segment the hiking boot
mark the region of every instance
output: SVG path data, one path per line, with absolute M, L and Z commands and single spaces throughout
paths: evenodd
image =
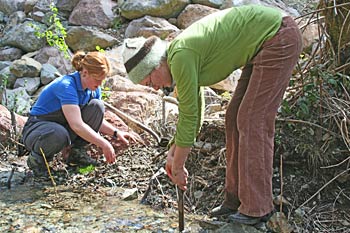
M 30 170 L 32 170 L 34 176 L 37 177 L 49 177 L 49 175 L 46 167 L 44 161 L 39 159 L 40 158 L 35 158 L 31 152 L 27 159 L 27 164 Z
M 210 211 L 209 216 L 212 217 L 226 216 L 231 215 L 235 213 L 236 213 L 237 210 L 231 209 L 227 207 L 223 206 L 225 205 L 221 205 L 217 207 L 216 207 Z
M 261 217 L 254 217 L 250 216 L 237 212 L 236 214 L 230 215 L 228 217 L 229 221 L 234 223 L 238 223 L 248 225 L 255 225 L 261 222 L 267 222 L 270 217 L 272 216 L 272 212 Z
M 66 161 L 67 164 L 73 166 L 81 165 L 82 166 L 90 166 L 88 165 L 98 166 L 99 164 L 99 162 L 95 159 L 91 158 L 87 153 L 87 150 L 83 147 L 73 147 L 72 149 L 71 147 L 70 153 Z

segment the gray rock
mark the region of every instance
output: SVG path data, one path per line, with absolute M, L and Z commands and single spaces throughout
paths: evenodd
M 216 8 L 220 8 L 222 6 L 223 0 L 192 0 L 192 3 L 195 4 L 199 4 L 207 6 Z
M 7 106 L 8 109 L 13 111 L 18 114 L 22 115 L 26 115 L 29 111 L 31 106 L 30 97 L 23 86 L 12 90 L 8 89 L 6 91 L 6 98 L 2 98 L 2 104 L 6 106 Z
M 11 29 L 12 30 L 7 31 L 2 39 L 0 39 L 0 46 L 9 46 L 16 47 L 26 52 L 30 52 L 38 50 L 44 45 L 45 45 L 45 39 L 43 38 L 39 38 L 34 34 L 38 31 L 44 31 L 46 28 L 46 26 L 40 23 L 36 22 L 31 22 L 27 21 L 22 24 L 16 26 Z M 33 27 L 37 26 L 38 30 Z
M 113 23 L 113 19 L 117 16 L 113 13 L 112 8 L 117 5 L 111 0 L 81 0 L 76 6 L 73 11 L 70 15 L 69 22 L 74 25 L 90 26 L 94 26 L 106 29 L 111 27 Z
M 9 15 L 13 13 L 14 12 L 19 11 L 23 11 L 24 9 L 24 5 L 26 0 L 1 0 L 0 3 L 0 11 L 4 12 L 7 15 Z
M 34 59 L 42 64 L 48 63 L 56 67 L 61 74 L 69 73 L 73 71 L 73 68 L 70 62 L 70 58 L 66 58 L 63 53 L 64 52 L 59 51 L 56 47 L 46 46 L 39 50 L 38 49 L 38 53 L 34 58 Z
M 68 18 L 75 7 L 80 0 L 61 0 L 56 3 L 56 7 L 57 6 L 59 12 L 63 17 Z
M 39 0 L 26 0 L 24 6 L 24 12 L 27 14 L 31 12 L 32 12 L 33 9 L 36 4 Z
M 42 67 L 40 75 L 40 79 L 42 84 L 45 85 L 49 83 L 59 76 L 60 76 L 60 74 L 56 67 L 53 66 L 53 65 L 46 63 L 42 65 Z
M 0 70 L 0 78 L 1 82 L 0 84 L 2 85 L 6 84 L 6 87 L 9 88 L 13 88 L 13 86 L 17 78 L 14 74 L 12 74 L 10 70 L 10 66 L 8 66 Z
M 21 59 L 17 60 L 14 61 L 10 67 L 10 71 L 17 77 L 39 77 L 40 71 L 42 67 L 41 63 L 40 63 L 33 59 L 28 57 L 22 57 Z
M 21 87 L 25 88 L 25 89 L 29 95 L 31 95 L 35 93 L 39 87 L 40 85 L 40 79 L 39 77 L 31 78 L 25 77 L 23 78 L 18 78 L 15 83 L 14 86 L 14 88 L 18 88 Z
M 4 48 L 0 49 L 0 61 L 13 61 L 20 58 L 21 57 L 23 53 L 21 49 L 16 48 L 12 47 L 6 47 L 8 48 Z M 0 69 L 1 71 L 1 67 Z
M 24 12 L 22 11 L 17 11 L 13 13 L 8 17 L 6 27 L 4 29 L 5 32 L 10 30 L 14 27 L 15 27 L 20 24 L 24 22 L 26 18 L 26 16 Z
M 122 0 L 118 0 L 118 5 L 120 6 L 121 14 L 124 17 L 128 19 L 134 19 L 142 17 L 146 15 L 150 15 L 150 16 L 166 18 L 177 17 L 182 10 L 192 1 L 188 0 L 175 0 L 171 1 L 167 0 L 149 1 Z
M 122 199 L 126 201 L 134 200 L 138 198 L 138 189 L 136 188 L 132 188 L 134 189 L 126 189 L 122 195 Z
M 125 32 L 125 35 L 127 38 L 143 36 L 144 37 L 148 37 L 152 35 L 155 35 L 163 39 L 165 39 L 171 33 L 179 31 L 179 29 L 175 26 L 171 24 L 166 20 L 162 18 L 155 17 L 149 16 L 144 16 L 143 18 L 137 19 L 134 20 L 129 23 L 127 28 Z
M 229 223 L 230 224 L 227 224 L 214 231 L 216 233 L 260 233 L 262 232 L 258 230 L 254 227 L 245 225 Z
M 5 68 L 11 65 L 13 63 L 9 61 L 0 61 L 0 71 Z
M 68 45 L 74 52 L 79 50 L 90 51 L 96 51 L 96 46 L 98 46 L 103 49 L 107 48 L 108 47 L 112 47 L 118 43 L 119 41 L 115 38 L 98 30 L 97 28 L 88 27 L 84 26 L 73 26 L 67 31 L 67 35 L 66 42 Z

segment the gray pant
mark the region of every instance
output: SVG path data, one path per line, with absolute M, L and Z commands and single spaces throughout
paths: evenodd
M 30 156 L 33 156 L 39 163 L 43 161 L 42 153 L 40 149 L 41 148 L 47 160 L 50 161 L 53 159 L 54 155 L 61 151 L 65 147 L 72 144 L 75 146 L 82 146 L 87 144 L 87 142 L 78 136 L 69 126 L 63 114 L 62 110 L 45 115 L 39 116 L 29 116 L 22 133 L 24 145 L 31 152 Z M 87 124 L 94 130 L 97 132 L 100 128 L 104 117 L 104 105 L 102 101 L 97 99 L 92 99 L 88 104 L 81 107 L 81 113 L 83 121 Z

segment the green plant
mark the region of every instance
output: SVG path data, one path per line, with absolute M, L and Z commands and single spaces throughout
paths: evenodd
M 95 170 L 94 169 L 95 167 L 93 165 L 89 165 L 89 166 L 79 168 L 79 173 L 83 175 L 90 173 Z
M 50 5 L 51 14 L 52 14 L 49 19 L 51 26 L 44 31 L 42 32 L 39 28 L 39 27 L 33 24 L 32 25 L 32 26 L 35 30 L 34 34 L 38 37 L 41 38 L 46 38 L 47 43 L 51 46 L 53 46 L 60 50 L 60 51 L 64 53 L 65 58 L 69 59 L 70 57 L 68 50 L 68 46 L 65 41 L 67 34 L 66 30 L 62 24 L 58 16 L 58 10 L 55 6 L 53 2 L 51 2 Z
M 222 93 L 221 96 L 223 100 L 225 100 L 229 101 L 231 98 L 231 94 L 227 91 L 226 91 Z
M 122 24 L 122 23 L 121 19 L 116 17 L 115 19 L 114 17 L 112 24 L 112 28 L 117 30 L 121 28 Z
M 101 86 L 102 92 L 102 100 L 106 100 L 110 97 L 110 93 L 111 89 L 110 88 L 105 86 L 105 82 L 104 80 Z
M 105 53 L 105 50 L 99 46 L 97 46 L 99 45 L 95 46 L 96 50 L 100 52 Z

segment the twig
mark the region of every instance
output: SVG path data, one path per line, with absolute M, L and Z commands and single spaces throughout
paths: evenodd
M 57 195 L 57 191 L 56 184 L 50 170 L 49 165 L 47 161 L 46 157 L 41 147 L 40 146 L 40 150 L 44 159 L 45 164 L 50 178 L 52 183 L 54 187 L 55 192 Z
M 321 126 L 314 123 L 301 120 L 291 119 L 289 119 L 277 118 L 277 121 L 287 122 L 294 123 L 300 123 L 307 124 L 313 126 L 314 126 L 323 130 L 327 132 L 336 137 L 340 137 L 337 134 L 332 131 L 329 130 Z
M 348 168 L 348 169 L 340 173 L 333 178 L 324 185 L 314 194 L 302 204 L 297 208 L 299 208 L 303 207 L 306 204 L 322 191 L 322 190 L 335 180 L 342 175 L 350 171 L 350 168 Z
M 280 186 L 281 192 L 280 190 L 281 195 L 280 204 L 280 213 L 282 213 L 283 201 L 283 190 L 284 192 L 283 187 L 283 157 L 281 152 L 280 154 Z M 281 222 L 280 224 L 282 224 Z
M 334 8 L 343 6 L 350 5 L 350 2 L 346 3 L 340 4 L 334 6 L 330 6 L 319 9 L 305 14 L 295 18 L 296 19 L 298 19 L 304 17 L 308 15 L 310 15 L 321 12 L 325 10 Z
M 348 161 L 350 161 L 350 155 L 349 157 L 337 164 L 324 167 L 321 167 L 321 169 L 325 169 L 332 168 L 339 166 Z
M 147 189 L 144 194 L 140 202 L 141 204 L 145 204 L 146 202 L 146 200 L 151 190 L 151 188 L 154 182 L 154 180 L 157 180 L 157 176 L 162 175 L 160 174 L 166 173 L 164 169 L 165 168 L 160 168 L 156 173 L 152 175 L 151 180 L 150 178 L 149 183 Z
M 15 169 L 15 167 L 13 167 L 10 173 L 10 176 L 8 177 L 7 184 L 8 189 L 11 189 L 11 182 Z

